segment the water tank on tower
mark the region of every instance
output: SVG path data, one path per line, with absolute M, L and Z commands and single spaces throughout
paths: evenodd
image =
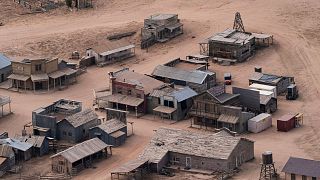
M 266 165 L 271 164 L 273 164 L 273 160 L 272 153 L 271 151 L 267 151 L 263 153 L 262 156 L 262 163 Z

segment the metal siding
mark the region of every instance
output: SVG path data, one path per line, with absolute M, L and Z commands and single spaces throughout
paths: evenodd
M 233 94 L 240 94 L 240 103 L 244 106 L 254 111 L 260 111 L 260 96 L 259 92 L 247 89 L 240 88 L 234 87 L 232 88 Z

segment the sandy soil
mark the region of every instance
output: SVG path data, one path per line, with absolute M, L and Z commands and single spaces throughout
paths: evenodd
M 209 67 L 217 73 L 220 80 L 224 72 L 232 72 L 235 86 L 248 87 L 248 75 L 253 71 L 254 66 L 262 66 L 264 72 L 294 76 L 300 89 L 300 98 L 295 101 L 286 101 L 282 96 L 279 101 L 279 109 L 274 115 L 274 126 L 266 131 L 259 134 L 253 134 L 241 135 L 255 141 L 255 160 L 242 166 L 242 171 L 233 179 L 257 179 L 260 170 L 261 152 L 268 150 L 272 150 L 279 173 L 290 155 L 316 159 L 320 160 L 320 138 L 318 115 L 318 111 L 320 104 L 319 92 L 320 64 L 319 60 L 320 22 L 320 1 L 316 0 L 244 0 L 240 1 L 222 0 L 209 1 L 205 0 L 173 0 L 169 1 L 153 0 L 137 0 L 127 1 L 123 0 L 99 1 L 93 10 L 86 10 L 79 12 L 63 9 L 55 10 L 47 14 L 25 15 L 20 15 L 21 8 L 16 6 L 9 0 L 3 0 L 0 4 L 7 4 L 0 9 L 0 17 L 6 22 L 5 26 L 0 27 L 0 51 L 12 56 L 57 56 L 63 58 L 68 58 L 71 52 L 75 50 L 82 52 L 86 48 L 104 40 L 106 36 L 114 31 L 139 30 L 144 18 L 151 14 L 160 12 L 167 13 L 178 13 L 184 24 L 185 34 L 165 44 L 157 44 L 147 51 L 137 49 L 137 57 L 125 62 L 102 68 L 90 67 L 88 72 L 80 77 L 78 83 L 63 91 L 51 92 L 47 94 L 19 93 L 0 90 L 0 94 L 12 96 L 14 114 L 0 120 L 0 131 L 9 131 L 10 135 L 20 133 L 23 125 L 31 121 L 31 111 L 41 106 L 60 98 L 76 99 L 82 101 L 86 107 L 92 107 L 92 89 L 108 85 L 106 73 L 124 66 L 129 67 L 140 73 L 151 73 L 154 67 L 177 57 L 182 57 L 199 51 L 198 42 L 214 33 L 232 26 L 235 11 L 240 11 L 247 31 L 264 32 L 274 34 L 275 44 L 270 48 L 260 51 L 247 62 L 233 66 L 224 67 L 213 64 Z M 152 136 L 154 130 L 161 126 L 188 128 L 190 121 L 184 121 L 174 124 L 155 119 L 151 115 L 138 119 L 129 119 L 134 121 L 135 135 L 129 138 L 125 145 L 114 150 L 114 157 L 96 164 L 96 169 L 88 169 L 79 174 L 75 179 L 109 179 L 111 170 L 120 164 L 136 157 Z M 305 116 L 305 125 L 301 128 L 285 133 L 277 132 L 275 126 L 276 118 L 288 112 L 303 112 Z M 138 43 L 139 34 L 127 40 Z M 195 175 L 193 179 L 202 179 Z

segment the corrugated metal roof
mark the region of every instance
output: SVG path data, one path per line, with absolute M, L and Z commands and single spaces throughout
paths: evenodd
M 111 137 L 118 138 L 122 136 L 126 134 L 125 133 L 119 130 L 119 131 L 114 132 L 109 135 L 113 136 Z
M 227 101 L 239 96 L 239 94 L 232 94 L 228 93 L 224 93 L 217 96 L 214 96 L 215 100 L 216 99 L 222 104 L 226 102 L 227 102 Z
M 177 16 L 177 14 L 153 14 L 155 15 L 151 15 L 148 19 L 157 20 L 163 20 L 171 18 Z
M 176 108 L 173 108 L 165 106 L 159 106 L 155 108 L 154 107 L 153 111 L 158 112 L 169 114 L 172 114 L 175 110 L 176 112 Z
M 86 109 L 82 111 L 74 114 L 65 118 L 72 126 L 77 127 L 93 120 L 98 119 L 98 115 L 92 110 L 90 109 Z
M 152 73 L 152 75 L 160 77 L 166 78 L 183 81 L 199 84 L 202 84 L 209 74 L 210 75 L 215 74 L 211 72 L 207 72 L 196 70 L 190 71 L 162 65 L 158 65 L 154 70 Z
M 40 148 L 42 145 L 45 139 L 45 136 L 38 136 L 32 135 L 31 137 L 29 136 L 24 136 L 16 135 L 15 138 L 16 139 L 20 141 L 21 142 L 25 142 L 31 144 L 35 147 L 36 147 Z
M 319 178 L 320 176 L 320 161 L 318 161 L 306 159 L 294 157 L 290 157 L 289 159 L 282 170 L 282 172 L 299 175 L 302 175 L 310 177 L 315 177 Z
M 173 96 L 178 102 L 181 102 L 185 100 L 193 97 L 197 95 L 198 95 L 195 91 L 188 87 L 184 87 L 183 89 L 176 91 L 173 92 L 169 94 L 169 96 Z
M 48 81 L 49 79 L 48 75 L 44 73 L 45 74 L 33 74 L 31 75 L 31 79 L 33 82 L 42 81 Z
M 0 53 L 0 69 L 4 68 L 11 65 L 11 62 L 9 58 L 4 55 Z
M 135 159 L 133 160 L 132 160 L 128 162 L 113 170 L 112 173 L 128 173 L 132 171 L 133 171 L 138 168 L 144 164 L 148 162 L 148 160 L 142 159 Z
M 231 29 L 229 28 L 224 31 L 216 34 L 210 38 L 210 41 L 214 41 L 219 42 L 231 44 L 241 45 L 244 43 L 248 43 L 248 41 L 255 37 L 250 33 L 241 32 L 233 29 Z
M 121 47 L 111 50 L 101 53 L 100 54 L 101 56 L 105 56 L 110 55 L 114 53 L 120 52 L 126 50 L 131 49 L 136 47 L 133 45 L 129 45 L 127 46 Z
M 51 158 L 58 157 L 56 156 L 61 156 L 68 160 L 68 161 L 72 163 L 82 159 L 86 157 L 96 153 L 108 147 L 110 147 L 112 146 L 104 143 L 104 142 L 97 138 L 92 138 L 94 139 L 91 139 L 75 145 L 69 148 L 50 157 Z
M 239 119 L 239 117 L 234 116 L 225 114 L 221 114 L 217 120 L 218 122 L 222 122 L 227 123 L 234 124 L 238 123 Z
M 23 81 L 26 81 L 31 77 L 29 76 L 17 74 L 12 74 L 8 76 L 8 79 L 11 79 Z
M 102 124 L 98 126 L 100 129 L 104 131 L 108 134 L 110 134 L 123 128 L 127 126 L 127 125 L 120 121 L 121 120 L 116 119 L 113 119 L 109 120 Z
M 32 144 L 27 143 L 23 142 L 20 142 L 19 140 L 8 138 L 4 139 L 0 139 L 0 144 L 2 144 L 7 145 L 15 149 L 18 149 L 22 151 L 26 151 L 32 147 Z
M 99 100 L 107 101 L 109 102 L 122 104 L 130 106 L 136 107 L 143 103 L 144 101 L 144 99 L 134 97 L 126 95 L 118 94 L 111 94 L 113 95 L 109 95 L 104 97 L 99 98 Z

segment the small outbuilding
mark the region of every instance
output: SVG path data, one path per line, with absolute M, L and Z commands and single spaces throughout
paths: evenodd
M 277 127 L 278 131 L 282 131 L 285 132 L 289 131 L 294 128 L 295 128 L 295 115 L 287 114 L 285 115 L 284 115 L 277 120 Z
M 15 160 L 19 162 L 20 161 L 26 161 L 30 159 L 31 159 L 32 155 L 32 144 L 26 143 L 27 142 L 22 142 L 18 140 L 9 138 L 5 138 L 7 139 L 0 139 L 0 145 L 6 145 L 10 146 L 13 150 L 15 155 Z
M 13 149 L 8 145 L 3 144 L 1 145 L 0 146 L 0 178 L 9 170 L 15 165 L 15 155 Z
M 45 136 L 34 136 L 36 135 L 24 136 L 16 135 L 15 138 L 21 142 L 25 142 L 31 144 L 32 144 L 32 156 L 42 156 L 48 153 L 49 151 L 49 143 L 48 138 L 47 140 Z
M 262 113 L 248 120 L 248 131 L 255 133 L 258 133 L 272 126 L 272 118 L 270 114 L 264 113 Z
M 320 179 L 320 161 L 313 160 L 301 158 L 294 157 L 290 157 L 286 164 L 285 165 L 282 170 L 285 174 L 285 179 L 288 180 L 315 180 Z
M 87 168 L 91 167 L 94 160 L 102 159 L 104 158 L 108 158 L 112 153 L 111 148 L 112 146 L 104 143 L 104 142 L 97 138 L 93 138 L 93 139 L 88 140 L 81 143 L 73 146 L 69 148 L 50 157 L 52 161 L 52 171 L 59 173 L 64 174 L 76 175 L 77 173 L 85 168 Z
M 124 144 L 127 137 L 127 125 L 119 120 L 117 119 L 110 119 L 112 120 L 108 120 L 100 125 L 89 129 L 90 138 L 98 137 L 100 139 L 107 144 L 109 144 L 116 147 L 121 145 Z

